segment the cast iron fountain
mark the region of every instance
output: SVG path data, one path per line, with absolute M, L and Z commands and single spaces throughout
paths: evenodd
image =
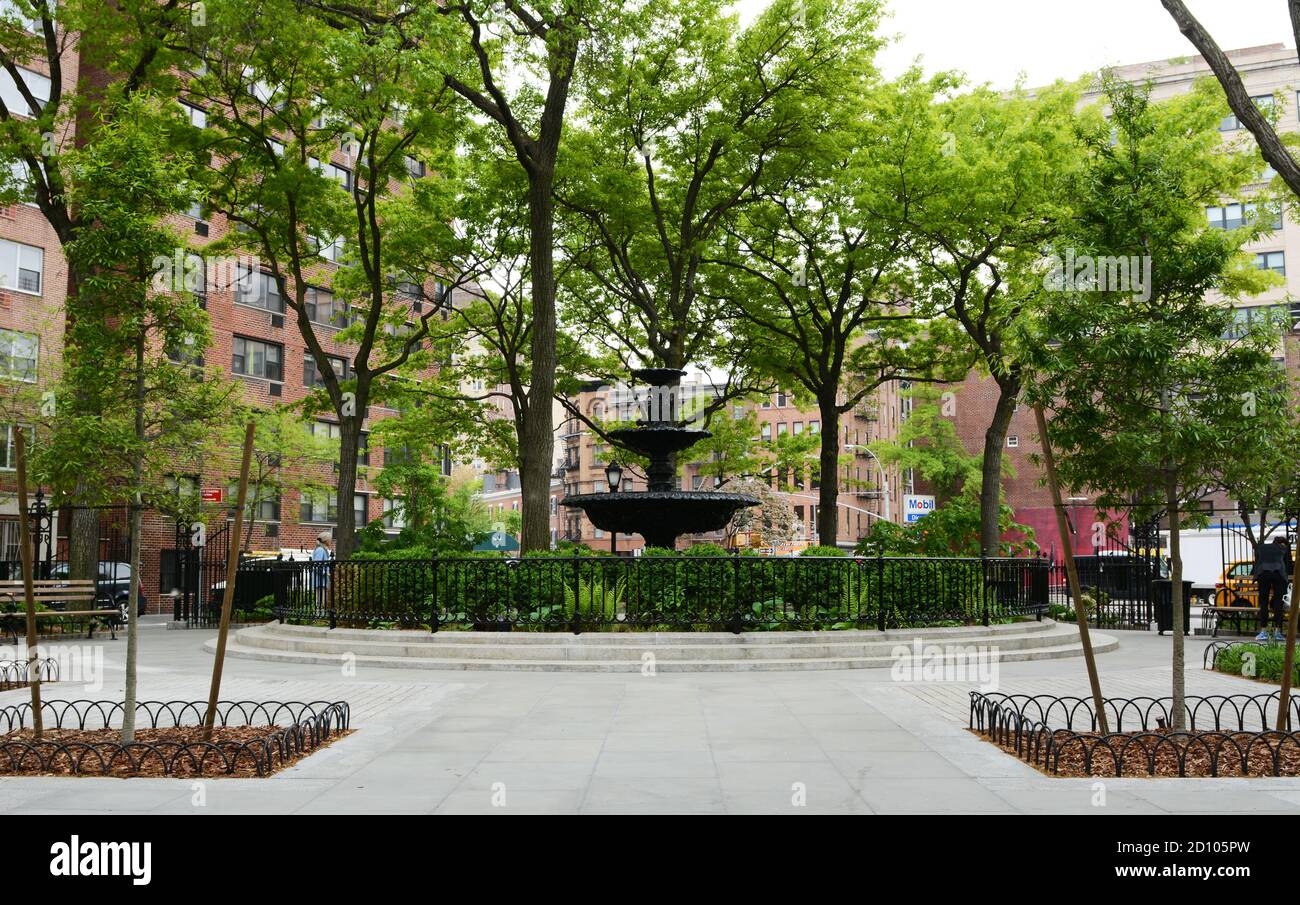
M 710 431 L 685 427 L 676 419 L 680 411 L 678 386 L 685 371 L 668 368 L 649 368 L 632 371 L 633 378 L 654 388 L 648 395 L 644 420 L 637 420 L 636 427 L 611 430 L 608 435 L 619 444 L 649 459 L 646 490 L 569 495 L 561 501 L 561 506 L 581 508 L 594 526 L 605 531 L 641 534 L 648 546 L 674 549 L 678 536 L 723 529 L 737 510 L 760 504 L 756 498 L 743 494 L 712 491 L 686 491 L 678 488 L 672 456 L 711 436 Z

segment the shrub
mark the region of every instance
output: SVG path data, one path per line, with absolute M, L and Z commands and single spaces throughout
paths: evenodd
M 1234 645 L 1220 651 L 1215 657 L 1215 668 L 1224 672 L 1241 675 L 1247 654 L 1254 656 L 1254 678 L 1276 682 L 1280 682 L 1284 668 L 1285 644 L 1244 643 Z M 1293 682 L 1300 682 L 1300 663 L 1294 667 Z

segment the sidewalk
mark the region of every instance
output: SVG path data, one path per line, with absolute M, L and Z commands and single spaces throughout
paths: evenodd
M 367 670 L 345 677 L 338 668 L 229 660 L 222 698 L 253 700 L 346 700 L 353 706 L 353 734 L 268 780 L 0 778 L 0 811 L 30 813 L 465 813 L 751 813 L 1137 813 L 1253 811 L 1300 812 L 1300 779 L 1109 780 L 1048 778 L 966 732 L 968 683 L 895 683 L 886 669 L 831 672 L 637 675 Z M 205 699 L 212 658 L 199 650 L 212 631 L 172 631 L 142 629 L 141 699 Z M 1167 696 L 1169 637 L 1120 632 L 1120 650 L 1099 657 L 1105 694 Z M 999 690 L 1010 693 L 1087 694 L 1082 659 L 1002 663 Z M 1187 640 L 1187 686 L 1191 694 L 1265 693 L 1269 686 L 1200 670 L 1204 639 Z M 91 693 L 77 685 L 47 686 L 46 698 L 120 698 L 124 641 L 104 642 L 105 690 Z M 0 693 L 0 705 L 23 701 L 24 689 Z

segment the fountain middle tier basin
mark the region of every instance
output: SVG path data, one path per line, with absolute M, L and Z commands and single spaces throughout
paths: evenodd
M 609 436 L 619 444 L 640 454 L 652 458 L 669 455 L 687 449 L 700 441 L 711 437 L 712 433 L 706 430 L 686 428 L 665 424 L 661 426 L 652 423 L 633 428 L 620 428 L 609 431 Z
M 582 509 L 594 526 L 604 531 L 640 534 L 649 546 L 673 549 L 678 536 L 719 530 L 725 527 L 735 512 L 742 508 L 759 505 L 759 500 L 749 495 L 723 492 L 671 490 L 598 493 L 566 496 L 560 505 Z

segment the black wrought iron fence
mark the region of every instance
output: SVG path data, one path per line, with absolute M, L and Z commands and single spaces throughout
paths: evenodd
M 521 557 L 436 557 L 425 560 L 360 560 L 337 562 L 251 562 L 240 565 L 235 607 L 267 610 L 284 621 L 339 626 L 549 630 L 575 632 L 623 627 L 647 630 L 748 630 L 878 628 L 982 624 L 1047 613 L 1050 564 L 1042 558 L 875 558 L 719 556 L 664 556 L 620 557 L 543 555 Z

